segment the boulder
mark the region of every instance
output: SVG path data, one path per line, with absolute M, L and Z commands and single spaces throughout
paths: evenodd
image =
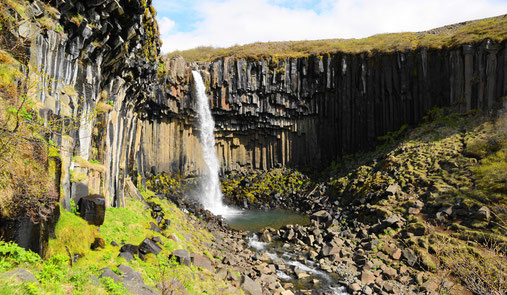
M 190 266 L 191 264 L 191 259 L 190 254 L 187 250 L 179 249 L 180 250 L 176 250 L 170 255 L 169 259 L 171 259 L 174 257 L 178 263 L 188 265 L 186 266 Z
M 90 224 L 99 226 L 103 224 L 105 216 L 105 197 L 98 195 L 90 195 L 80 199 L 78 203 L 80 216 L 84 219 Z
M 132 254 L 133 255 L 138 255 L 139 253 L 139 247 L 135 245 L 129 244 L 125 244 L 120 248 L 120 252 L 127 252 Z
M 365 284 L 369 284 L 374 282 L 375 280 L 375 276 L 372 272 L 368 270 L 364 270 L 361 274 L 361 279 L 360 277 L 361 283 Z
M 476 212 L 474 216 L 476 220 L 480 220 L 485 221 L 490 219 L 490 210 L 488 207 L 484 206 L 483 206 Z
M 330 213 L 324 210 L 320 210 L 322 211 L 315 212 L 311 217 L 312 220 L 316 220 L 320 222 L 326 222 L 332 219 Z
M 118 255 L 124 258 L 127 262 L 129 262 L 134 259 L 134 255 L 133 257 L 132 253 L 126 252 L 122 252 Z
M 261 285 L 254 281 L 249 277 L 247 276 L 243 276 L 241 282 L 241 287 L 245 292 L 246 294 L 255 295 L 262 295 L 262 289 Z
M 14 280 L 12 279 L 18 280 L 22 282 L 34 283 L 38 282 L 38 281 L 34 275 L 29 271 L 23 268 L 17 268 L 7 272 L 0 274 L 0 276 L 2 276 L 8 280 Z
M 414 252 L 414 251 L 408 248 L 407 248 L 402 251 L 402 253 L 403 257 L 406 261 L 408 265 L 413 266 L 414 266 L 417 261 L 417 257 Z
M 146 238 L 139 246 L 139 252 L 143 253 L 144 254 L 152 253 L 156 255 L 160 253 L 162 250 L 162 248 L 157 245 L 153 240 Z
M 272 239 L 270 232 L 268 230 L 264 230 L 264 232 L 262 234 L 260 239 L 262 242 L 271 243 Z
M 389 186 L 386 190 L 387 193 L 391 195 L 395 195 L 399 192 L 401 191 L 401 187 L 396 183 L 394 184 L 389 185 Z
M 194 254 L 192 258 L 192 262 L 194 266 L 204 268 L 202 269 L 207 269 L 212 272 L 214 272 L 214 269 L 210 260 L 205 256 L 197 254 Z
M 110 269 L 109 268 L 106 268 L 102 269 L 102 274 L 98 277 L 101 278 L 108 277 L 113 279 L 116 283 L 118 283 L 122 282 L 122 278 L 115 273 Z

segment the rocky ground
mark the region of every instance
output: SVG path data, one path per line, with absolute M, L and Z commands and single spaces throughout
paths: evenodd
M 274 188 L 258 193 L 254 203 L 248 196 L 248 189 L 227 189 L 244 183 L 255 191 L 272 181 L 274 175 L 284 175 L 286 180 L 295 175 L 285 171 L 269 172 L 252 178 L 241 174 L 234 182 L 230 177 L 224 181 L 226 197 L 229 191 L 237 195 L 232 200 L 238 204 L 250 205 L 259 202 L 258 208 L 275 208 L 279 203 L 296 204 L 297 209 L 312 214 L 312 224 L 306 227 L 289 225 L 278 230 L 268 229 L 258 234 L 261 240 L 267 242 L 275 241 L 298 254 L 297 261 L 315 261 L 319 270 L 338 275 L 339 280 L 353 294 L 422 294 L 441 293 L 464 294 L 506 294 L 505 256 L 507 241 L 505 237 L 506 189 L 506 115 L 501 112 L 487 117 L 474 113 L 462 115 L 446 114 L 446 110 L 437 109 L 428 116 L 426 123 L 415 129 L 386 136 L 387 143 L 374 152 L 345 159 L 341 167 L 332 167 L 329 173 L 335 176 L 323 182 L 301 185 L 307 190 L 297 191 L 288 190 L 283 196 Z M 283 265 L 265 257 L 258 263 L 265 266 L 257 269 L 257 275 L 264 275 L 285 269 Z M 240 235 L 232 248 L 239 256 L 244 246 L 239 241 L 245 237 Z M 296 277 L 305 277 L 292 268 L 289 273 Z M 276 200 L 261 203 L 270 196 Z

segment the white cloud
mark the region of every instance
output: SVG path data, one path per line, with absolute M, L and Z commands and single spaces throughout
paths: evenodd
M 169 34 L 170 32 L 174 27 L 175 26 L 175 22 L 167 17 L 163 17 L 158 20 L 158 22 L 160 34 L 164 36 L 165 35 Z
M 195 11 L 200 20 L 192 31 L 178 32 L 172 29 L 176 24 L 168 18 L 162 18 L 160 22 L 165 26 L 162 28 L 163 52 L 193 48 L 204 45 L 223 47 L 260 41 L 310 40 L 332 38 L 360 38 L 379 33 L 409 31 L 420 31 L 467 20 L 499 15 L 507 12 L 507 2 L 490 0 L 424 0 L 323 0 L 317 5 L 319 9 L 314 10 L 298 8 L 291 9 L 279 6 L 280 3 L 289 3 L 285 0 L 200 0 L 193 3 Z M 301 0 L 299 2 L 304 3 L 309 1 Z

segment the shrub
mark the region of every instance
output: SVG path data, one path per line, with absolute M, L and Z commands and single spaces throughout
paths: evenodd
M 12 242 L 8 242 L 0 241 L 0 271 L 4 271 L 25 263 L 32 264 L 38 263 L 42 262 L 42 261 L 39 255 L 31 251 L 28 251 L 23 248 L 19 247 L 16 243 Z

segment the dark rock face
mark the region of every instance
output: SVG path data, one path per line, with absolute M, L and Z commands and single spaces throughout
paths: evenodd
M 497 98 L 504 96 L 507 90 L 505 76 L 507 56 L 504 43 L 498 44 L 486 40 L 480 44 L 462 46 L 450 49 L 435 50 L 419 49 L 415 51 L 375 54 L 347 54 L 339 53 L 321 57 L 275 59 L 248 61 L 242 59 L 224 58 L 202 66 L 210 73 L 205 75 L 209 82 L 218 134 L 219 155 L 225 169 L 235 169 L 247 164 L 253 168 L 266 169 L 275 167 L 279 164 L 291 166 L 327 164 L 341 155 L 357 151 L 358 147 L 368 147 L 376 143 L 378 137 L 399 129 L 404 124 L 417 124 L 432 107 L 453 106 L 456 111 L 467 111 L 473 109 L 486 110 L 493 106 Z
M 60 210 L 59 206 L 56 206 L 46 218 L 39 221 L 40 222 L 34 222 L 29 216 L 23 216 L 16 220 L 5 220 L 0 217 L 0 237 L 6 241 L 12 241 L 18 244 L 19 246 L 38 254 L 44 258 L 46 251 L 49 237 L 54 236 L 55 227 L 57 222 L 60 217 Z
M 65 209 L 70 209 L 70 197 L 76 199 L 100 191 L 102 181 L 107 205 L 118 206 L 124 205 L 124 187 L 129 173 L 135 170 L 143 177 L 152 172 L 177 172 L 184 174 L 200 170 L 203 166 L 196 127 L 195 99 L 192 95 L 191 68 L 200 68 L 211 93 L 212 110 L 216 124 L 217 148 L 223 172 L 248 168 L 267 170 L 274 167 L 324 166 L 341 156 L 376 144 L 378 137 L 408 124 L 417 124 L 429 110 L 437 106 L 451 106 L 458 112 L 472 109 L 487 110 L 498 98 L 507 95 L 507 56 L 504 42 L 499 44 L 486 40 L 482 43 L 438 50 L 419 49 L 405 52 L 361 54 L 338 53 L 317 57 L 247 60 L 227 57 L 208 63 L 189 65 L 181 58 L 170 60 L 166 74 L 158 76 L 158 53 L 160 44 L 150 1 L 100 0 L 86 2 L 72 0 L 55 2 L 61 16 L 59 22 L 67 37 L 51 31 L 38 34 L 31 43 L 31 63 L 55 82 L 35 98 L 44 106 L 40 111 L 44 118 L 54 116 L 67 118 L 78 113 L 78 105 L 85 110 L 91 110 L 100 105 L 109 105 L 109 110 L 98 116 L 91 126 L 81 126 L 70 134 L 71 139 L 59 136 L 52 139 L 63 148 L 62 159 L 61 185 Z M 71 183 L 70 172 L 73 155 L 89 160 L 94 149 L 106 171 L 102 173 L 74 164 L 74 172 L 87 175 L 88 180 Z M 69 16 L 79 14 L 85 19 L 79 24 L 73 23 Z M 75 91 L 66 91 L 66 86 L 74 87 Z M 78 102 L 77 97 L 84 97 L 84 102 Z
M 80 216 L 84 219 L 90 224 L 99 226 L 103 224 L 105 216 L 105 197 L 98 195 L 92 195 L 81 198 L 78 203 Z

